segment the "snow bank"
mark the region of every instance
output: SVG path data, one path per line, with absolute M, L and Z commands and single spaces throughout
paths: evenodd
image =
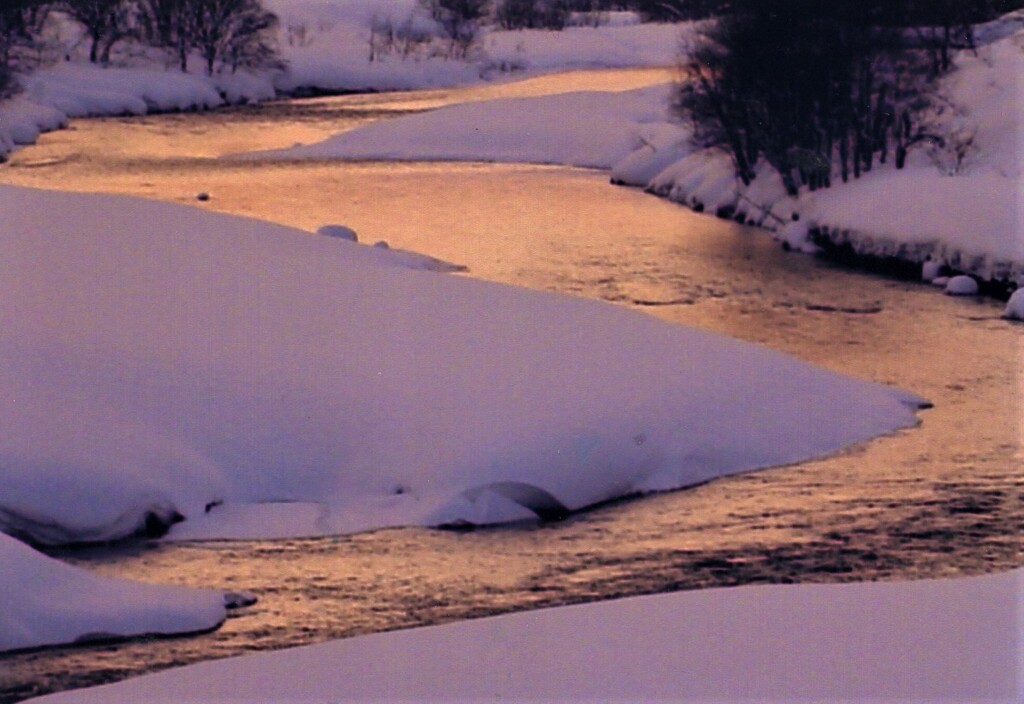
M 749 344 L 664 322 L 608 304 L 409 269 L 392 251 L 180 206 L 119 197 L 0 188 L 0 263 L 0 469 L 0 528 L 45 543 L 115 538 L 185 517 L 172 536 L 266 535 L 249 510 L 293 515 L 295 521 L 278 520 L 273 534 L 323 534 L 402 524 L 489 523 L 563 512 L 631 493 L 680 487 L 729 473 L 802 460 L 914 423 L 918 398 L 894 389 L 846 378 Z
M 144 114 L 151 111 L 162 111 L 210 108 L 223 104 L 221 97 L 210 82 L 198 76 L 160 70 L 102 68 L 94 66 L 67 63 L 38 71 L 23 77 L 24 98 L 38 104 L 51 106 L 70 117 L 91 115 Z
M 233 104 L 273 98 L 276 93 L 270 75 L 258 76 L 244 71 L 210 77 L 163 70 L 158 68 L 103 68 L 89 64 L 63 63 L 20 77 L 23 92 L 14 98 L 0 102 L 0 156 L 7 154 L 17 146 L 33 143 L 40 133 L 57 129 L 66 125 L 68 118 L 101 115 L 139 115 L 156 112 L 196 110 L 214 108 L 229 102 Z
M 735 701 L 844 702 L 1020 701 L 1022 657 L 1020 610 L 1024 570 L 966 579 L 870 584 L 755 586 L 674 593 L 517 614 L 428 628 L 379 634 L 288 650 L 203 663 L 105 686 L 32 700 L 50 703 L 187 702 L 460 701 L 571 702 Z
M 216 628 L 225 618 L 224 595 L 218 591 L 144 584 L 99 576 L 43 555 L 7 535 L 0 533 L 0 591 L 3 595 L 3 607 L 0 611 L 0 651 L 138 635 L 188 633 Z
M 18 146 L 33 143 L 40 133 L 63 128 L 67 122 L 67 116 L 55 108 L 39 105 L 16 97 L 0 104 L 0 153 L 0 157 L 12 151 Z
M 328 159 L 332 158 L 413 160 L 420 159 L 533 162 L 609 168 L 638 149 L 673 152 L 679 142 L 685 143 L 686 131 L 665 121 L 669 87 L 665 85 L 622 92 L 589 91 L 531 98 L 498 99 L 451 106 L 431 111 L 373 123 L 315 144 L 252 154 L 248 157 L 283 159 Z

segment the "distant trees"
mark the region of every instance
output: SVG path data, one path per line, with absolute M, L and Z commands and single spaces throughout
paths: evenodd
M 194 0 L 137 0 L 140 37 L 152 46 L 163 48 L 176 57 L 180 70 L 186 73 L 188 69 L 188 55 L 192 48 L 191 31 L 191 6 Z
M 259 0 L 191 0 L 185 26 L 189 30 L 192 44 L 200 53 L 205 61 L 207 73 L 212 76 L 218 59 L 234 68 L 244 65 L 251 65 L 266 61 L 275 54 L 274 42 L 278 21 L 277 15 L 264 10 Z
M 119 41 L 130 39 L 167 50 L 175 57 L 181 71 L 187 71 L 189 55 L 196 51 L 203 59 L 207 73 L 212 75 L 219 64 L 229 66 L 234 70 L 242 66 L 262 65 L 276 60 L 276 32 L 278 21 L 276 15 L 264 9 L 260 0 L 64 0 L 52 4 L 82 26 L 90 42 L 89 60 L 103 65 L 109 62 L 112 47 Z
M 538 28 L 560 30 L 566 26 L 572 6 L 569 0 L 503 0 L 495 12 L 495 18 L 499 26 L 506 30 L 527 29 L 534 29 Z
M 449 53 L 454 58 L 464 58 L 475 41 L 482 21 L 487 17 L 490 9 L 489 0 L 419 0 L 440 28 L 449 43 Z
M 927 104 L 931 79 L 951 65 L 948 53 L 961 26 L 969 37 L 970 22 L 991 17 L 998 0 L 931 0 L 926 7 L 907 0 L 736 0 L 685 58 L 686 78 L 676 92 L 676 112 L 693 120 L 698 138 L 706 145 L 721 145 L 731 155 L 739 178 L 746 184 L 752 180 L 756 163 L 762 158 L 778 171 L 788 192 L 795 195 L 800 186 L 827 187 L 835 175 L 845 181 L 891 159 L 902 168 L 910 145 L 923 140 L 940 140 L 917 124 L 915 116 Z M 934 32 L 947 43 L 931 54 L 921 46 L 919 24 L 927 20 L 945 19 L 949 28 Z M 940 5 L 947 7 L 949 14 L 942 14 Z
M 56 6 L 82 26 L 90 40 L 89 60 L 93 63 L 108 63 L 111 50 L 115 43 L 131 35 L 133 31 L 132 16 L 135 9 L 130 0 L 68 0 Z

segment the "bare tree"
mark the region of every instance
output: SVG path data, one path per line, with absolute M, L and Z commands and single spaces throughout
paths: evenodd
M 112 47 L 119 41 L 132 35 L 132 17 L 135 7 L 127 0 L 65 0 L 58 7 L 83 26 L 91 42 L 90 47 L 89 60 L 93 63 L 108 63 Z
M 813 189 L 830 185 L 836 163 L 842 180 L 856 177 L 893 157 L 898 168 L 904 165 L 908 146 L 931 138 L 915 118 L 929 101 L 933 83 L 926 55 L 907 44 L 907 22 L 921 20 L 918 16 L 897 13 L 898 0 L 736 0 L 727 14 L 719 18 L 703 41 L 686 59 L 687 76 L 676 93 L 676 111 L 692 119 L 705 146 L 722 145 L 732 156 L 739 179 L 748 184 L 757 160 L 764 159 L 779 173 L 788 192 L 794 195 L 802 185 Z
M 192 43 L 205 59 L 207 74 L 212 75 L 218 60 L 230 59 L 236 68 L 245 59 L 259 57 L 266 58 L 274 54 L 272 35 L 278 25 L 278 16 L 263 9 L 259 0 L 191 0 L 192 6 L 189 15 Z
M 139 4 L 141 29 L 146 41 L 155 46 L 162 47 L 173 53 L 176 57 L 181 71 L 188 72 L 188 54 L 191 48 L 190 17 L 192 0 L 136 0 Z
M 282 67 L 277 45 L 277 32 L 279 25 L 279 18 L 273 13 L 264 10 L 257 2 L 253 2 L 246 10 L 234 16 L 231 29 L 227 36 L 223 46 L 223 59 L 231 68 L 233 72 L 242 67 Z
M 476 40 L 480 22 L 487 16 L 489 9 L 489 0 L 420 0 L 440 27 L 449 42 L 449 52 L 453 58 L 465 58 L 470 48 Z
M 176 54 L 181 71 L 187 72 L 189 55 L 192 50 L 197 50 L 204 60 L 206 72 L 213 75 L 219 61 L 235 69 L 244 66 L 277 64 L 276 32 L 278 27 L 278 16 L 265 10 L 259 0 L 138 0 L 145 37 L 151 44 L 164 47 Z

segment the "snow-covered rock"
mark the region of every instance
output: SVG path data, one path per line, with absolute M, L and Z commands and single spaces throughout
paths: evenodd
M 425 628 L 363 636 L 316 645 L 196 664 L 101 687 L 64 693 L 31 701 L 49 704 L 179 703 L 375 701 L 542 702 L 749 702 L 1020 702 L 1021 641 L 1019 606 L 1024 587 L 1024 570 L 980 577 L 912 582 L 757 586 L 689 591 L 529 612 Z
M 939 277 L 943 266 L 941 262 L 931 260 L 927 260 L 922 265 L 922 280 L 926 282 L 930 282 Z
M 1002 317 L 1012 320 L 1024 320 L 1024 289 L 1018 289 L 1012 294 L 1005 307 Z
M 946 283 L 944 290 L 946 294 L 957 296 L 972 296 L 978 294 L 979 288 L 977 281 L 972 277 L 964 275 L 959 275 L 950 278 Z
M 768 350 L 599 302 L 411 270 L 405 254 L 186 207 L 126 198 L 0 187 L 0 409 L 0 529 L 47 542 L 102 540 L 130 534 L 152 521 L 165 525 L 181 514 L 172 536 L 312 535 L 407 524 L 486 523 L 548 512 L 556 503 L 568 511 L 635 492 L 676 488 L 735 472 L 794 462 L 915 423 L 920 399 L 906 392 L 841 376 Z
M 810 228 L 807 222 L 802 220 L 792 220 L 777 230 L 774 235 L 788 250 L 810 253 L 814 253 L 818 251 L 818 247 L 810 240 L 809 234 Z
M 320 226 L 316 232 L 317 234 L 346 240 L 353 242 L 358 242 L 358 237 L 356 231 L 344 225 L 329 225 Z
M 225 595 L 218 591 L 145 584 L 100 576 L 43 555 L 13 538 L 0 533 L 0 592 L 3 596 L 3 605 L 0 609 L 0 651 L 150 634 L 175 634 L 209 630 L 219 625 L 225 618 Z

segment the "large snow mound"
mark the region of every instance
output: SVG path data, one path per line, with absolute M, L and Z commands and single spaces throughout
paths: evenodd
M 869 584 L 757 586 L 675 593 L 511 615 L 435 627 L 366 636 L 277 652 L 203 663 L 110 685 L 42 698 L 39 702 L 194 702 L 451 701 L 580 702 L 782 701 L 821 702 L 1001 702 L 1020 701 L 1022 652 L 1019 613 L 1024 586 L 1024 570 L 969 579 Z
M 449 106 L 431 111 L 373 123 L 332 137 L 320 143 L 247 155 L 262 158 L 299 159 L 381 159 L 404 160 L 429 159 L 531 162 L 609 168 L 646 144 L 668 145 L 683 138 L 687 132 L 665 122 L 669 90 L 668 84 L 622 92 L 588 91 L 529 98 L 506 98 Z
M 40 554 L 15 539 L 0 533 L 0 591 L 3 595 L 3 607 L 0 611 L 0 651 L 138 635 L 186 633 L 212 629 L 225 619 L 224 595 L 219 591 L 152 585 L 99 576 Z
M 323 534 L 402 524 L 487 523 L 561 513 L 627 494 L 685 486 L 730 473 L 807 459 L 914 423 L 918 398 L 893 388 L 847 378 L 750 344 L 665 322 L 609 304 L 417 270 L 385 250 L 241 218 L 137 199 L 0 187 L 0 428 L 0 529 L 45 543 L 116 538 L 181 514 L 188 520 L 172 533 L 190 537 Z

